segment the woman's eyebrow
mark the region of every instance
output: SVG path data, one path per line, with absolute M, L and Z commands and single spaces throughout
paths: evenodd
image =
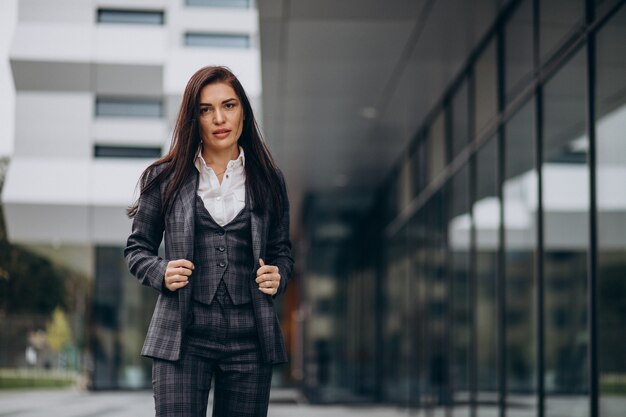
M 238 99 L 234 98 L 229 98 L 222 101 L 222 104 L 235 100 L 235 101 Z M 202 105 L 206 106 L 210 106 L 213 104 L 209 103 L 202 103 L 201 101 L 200 105 L 202 106 Z

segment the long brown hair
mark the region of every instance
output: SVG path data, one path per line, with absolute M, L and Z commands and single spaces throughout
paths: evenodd
M 244 116 L 242 132 L 238 144 L 244 149 L 246 180 L 251 191 L 254 210 L 268 210 L 277 216 L 281 216 L 283 204 L 280 181 L 276 165 L 268 149 L 263 140 L 249 100 L 239 80 L 226 66 L 208 66 L 200 69 L 191 77 L 186 86 L 173 132 L 171 145 L 168 153 L 145 169 L 140 178 L 141 194 L 157 186 L 165 179 L 169 180 L 162 199 L 162 210 L 164 214 L 170 208 L 178 191 L 190 175 L 194 175 L 195 166 L 193 162 L 202 139 L 199 121 L 200 113 L 200 92 L 204 86 L 214 83 L 226 83 L 233 88 L 243 106 Z M 127 209 L 128 216 L 132 218 L 137 214 L 138 201 Z M 150 175 L 154 169 L 165 164 L 157 175 Z

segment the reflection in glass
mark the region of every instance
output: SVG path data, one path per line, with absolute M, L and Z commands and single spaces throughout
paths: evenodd
M 428 165 L 428 182 L 430 182 L 444 169 L 446 162 L 445 130 L 444 113 L 442 112 L 433 122 L 429 134 L 427 143 Z
M 503 187 L 503 198 L 505 242 L 506 344 L 507 416 L 523 417 L 536 415 L 536 377 L 537 373 L 536 356 L 536 287 L 535 264 L 536 258 L 537 176 L 534 160 L 534 132 L 533 101 L 524 106 L 506 125 L 505 164 L 505 177 Z
M 453 415 L 458 416 L 469 416 L 467 405 L 469 401 L 470 381 L 470 352 L 471 334 L 470 329 L 472 316 L 470 309 L 470 268 L 469 261 L 471 234 L 471 220 L 469 204 L 469 169 L 466 164 L 452 179 L 450 186 L 450 204 L 448 226 L 449 256 L 451 295 L 451 321 L 451 383 L 455 407 Z
M 597 261 L 597 306 L 599 387 L 600 393 L 599 408 L 601 417 L 622 417 L 626 408 L 626 312 L 626 147 L 626 83 L 626 49 L 623 44 L 626 37 L 626 6 L 617 13 L 598 34 L 597 41 L 596 111 L 597 207 L 598 256 Z
M 408 293 L 407 289 L 408 281 L 408 261 L 405 237 L 406 229 L 402 228 L 387 244 L 387 273 L 384 281 L 385 289 L 385 320 L 383 324 L 384 334 L 384 368 L 383 394 L 387 401 L 402 404 L 407 404 L 409 396 L 409 365 L 410 349 L 408 341 L 407 311 Z
M 90 349 L 93 354 L 94 362 L 93 389 L 140 388 L 150 387 L 151 375 L 151 361 L 139 355 L 157 295 L 154 290 L 140 285 L 129 273 L 122 254 L 122 247 L 96 247 L 96 274 L 94 282 L 94 297 L 92 307 Z
M 539 1 L 539 12 L 540 16 L 539 29 L 539 44 L 541 60 L 543 62 L 547 60 L 567 37 L 573 34 L 573 30 L 584 22 L 584 8 L 585 0 L 549 0 L 549 1 Z
M 588 377 L 587 286 L 589 234 L 588 230 L 589 202 L 588 139 L 586 135 L 586 92 L 585 49 L 581 49 L 545 86 L 544 106 L 542 179 L 543 183 L 544 259 L 543 271 L 544 307 L 544 358 L 545 416 L 557 417 L 588 416 Z
M 611 7 L 623 0 L 594 0 L 596 7 L 600 10 L 606 10 L 610 7 Z
M 412 167 L 412 173 L 413 195 L 418 195 L 422 191 L 426 184 L 426 174 L 427 170 L 426 155 L 426 141 L 421 138 L 418 143 L 414 152 L 412 156 L 413 161 L 411 165 Z
M 456 157 L 461 150 L 467 145 L 468 141 L 469 130 L 468 125 L 469 121 L 468 106 L 468 86 L 467 82 L 463 82 L 462 86 L 457 91 L 453 99 L 451 108 L 452 118 L 452 158 Z
M 505 72 L 506 94 L 507 100 L 513 95 L 518 86 L 523 85 L 530 78 L 533 68 L 533 56 L 534 52 L 533 43 L 533 25 L 532 0 L 523 0 L 505 27 Z
M 476 307 L 477 355 L 476 359 L 478 416 L 497 416 L 498 385 L 497 370 L 497 331 L 498 319 L 496 284 L 498 273 L 497 265 L 498 257 L 500 214 L 500 202 L 498 196 L 497 171 L 498 161 L 496 137 L 489 140 L 478 153 L 476 157 L 477 182 L 476 187 L 476 201 L 473 202 L 472 209 L 475 226 L 476 256 L 476 292 L 477 296 Z
M 409 253 L 410 270 L 408 323 L 410 328 L 410 345 L 412 349 L 410 361 L 410 408 L 418 408 L 422 406 L 422 395 L 425 390 L 426 373 L 423 365 L 425 361 L 425 343 L 426 339 L 425 326 L 427 319 L 427 299 L 424 266 L 426 255 L 425 245 L 426 241 L 424 214 L 423 209 L 411 219 L 407 227 L 407 245 Z
M 496 43 L 494 39 L 483 53 L 476 63 L 475 72 L 475 101 L 474 105 L 475 113 L 475 124 L 474 135 L 479 135 L 480 133 L 496 115 L 497 111 L 497 84 L 498 80 L 496 66 Z
M 427 343 L 424 363 L 426 378 L 423 403 L 428 406 L 441 410 L 443 406 L 450 403 L 448 387 L 449 375 L 448 371 L 449 357 L 448 340 L 449 336 L 446 324 L 448 316 L 448 284 L 446 280 L 445 255 L 445 227 L 443 214 L 444 200 L 442 192 L 437 192 L 425 206 L 426 235 L 427 239 L 424 269 L 427 305 L 426 317 L 428 317 L 425 330 Z

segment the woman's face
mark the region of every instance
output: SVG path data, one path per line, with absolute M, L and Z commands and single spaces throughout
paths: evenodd
M 229 149 L 236 148 L 238 140 L 242 132 L 243 124 L 243 106 L 234 90 L 229 84 L 219 82 L 204 86 L 200 93 L 200 123 L 202 135 L 203 146 L 208 149 L 216 151 L 223 151 Z

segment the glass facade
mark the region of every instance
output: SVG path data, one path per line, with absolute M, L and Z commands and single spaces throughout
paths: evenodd
M 341 274 L 349 282 L 337 301 L 346 306 L 340 338 L 349 342 L 337 344 L 336 358 L 348 358 L 350 378 L 338 379 L 340 398 L 362 397 L 406 407 L 419 416 L 545 416 L 618 417 L 626 408 L 626 198 L 626 47 L 626 1 L 546 1 L 520 0 L 504 10 L 437 108 L 415 134 L 415 139 L 377 192 L 372 209 L 355 224 L 354 233 L 341 245 Z M 326 357 L 330 373 L 342 367 Z M 308 388 L 305 363 L 304 389 Z M 305 354 L 313 347 L 304 343 Z
M 626 7 L 622 7 L 597 34 L 594 57 L 596 62 L 595 73 L 596 86 L 594 98 L 595 112 L 594 116 L 595 176 L 596 198 L 595 202 L 597 237 L 595 273 L 595 300 L 596 306 L 595 329 L 597 340 L 597 363 L 600 417 L 616 417 L 624 413 L 626 373 L 626 333 L 623 328 L 626 321 L 626 199 L 623 190 L 626 183 L 626 138 L 623 131 L 626 126 L 626 49 L 623 42 L 626 37 Z
M 96 264 L 89 332 L 89 345 L 93 364 L 91 368 L 92 374 L 90 380 L 92 389 L 143 388 L 151 386 L 151 360 L 137 355 L 141 350 L 148 325 L 156 302 L 157 292 L 150 288 L 139 285 L 137 281 L 129 272 L 123 256 L 123 247 L 99 246 L 95 248 Z

